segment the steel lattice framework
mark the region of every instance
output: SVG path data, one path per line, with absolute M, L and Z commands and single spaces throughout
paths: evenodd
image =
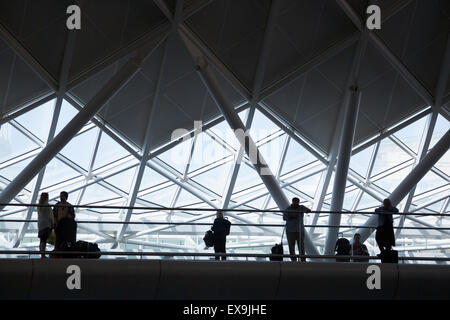
M 266 158 L 276 180 L 286 196 L 299 196 L 302 203 L 318 211 L 330 209 L 333 193 L 333 184 L 339 147 L 338 141 L 342 128 L 338 125 L 335 129 L 333 148 L 328 155 L 267 105 L 266 99 L 325 61 L 343 48 L 359 42 L 361 51 L 368 42 L 380 52 L 398 73 L 428 105 L 412 116 L 351 147 L 351 159 L 346 181 L 343 211 L 369 211 L 378 206 L 427 154 L 435 142 L 449 130 L 448 112 L 444 109 L 444 93 L 450 68 L 450 40 L 447 44 L 436 93 L 432 96 L 402 62 L 374 33 L 364 29 L 362 20 L 345 1 L 338 1 L 342 10 L 358 28 L 359 33 L 337 44 L 278 82 L 266 87 L 262 86 L 273 30 L 273 16 L 279 1 L 272 2 L 251 92 L 247 89 L 208 47 L 204 46 L 184 21 L 213 1 L 204 1 L 188 11 L 183 11 L 183 1 L 178 0 L 173 14 L 164 1 L 154 1 L 171 23 L 160 38 L 152 38 L 152 52 L 159 47 L 163 48 L 152 103 L 152 111 L 157 106 L 169 48 L 177 34 L 208 60 L 231 85 L 245 98 L 244 102 L 234 106 L 259 149 Z M 244 213 L 246 209 L 278 209 L 271 193 L 262 182 L 241 145 L 224 134 L 229 128 L 223 115 L 200 124 L 184 136 L 153 149 L 150 144 L 154 115 L 149 113 L 143 147 L 138 146 L 97 114 L 66 144 L 83 154 L 76 155 L 64 149 L 52 159 L 71 172 L 70 177 L 48 176 L 55 167 L 49 164 L 14 198 L 13 203 L 36 203 L 40 192 L 50 192 L 51 201 L 56 200 L 61 190 L 68 190 L 73 204 L 100 205 L 194 207 L 225 209 L 243 209 L 242 213 L 228 213 L 232 221 L 247 223 L 278 223 L 282 220 L 278 214 L 260 213 Z M 0 161 L 0 190 L 6 188 L 15 178 L 6 176 L 17 167 L 22 168 L 46 147 L 68 122 L 60 113 L 82 111 L 86 105 L 69 91 L 109 65 L 104 61 L 92 67 L 90 72 L 69 83 L 68 76 L 74 48 L 73 32 L 67 37 L 61 72 L 56 82 L 28 51 L 2 27 L 0 35 L 21 58 L 27 62 L 52 90 L 2 116 L 0 124 L 3 132 L 19 132 L 30 143 L 26 150 Z M 202 226 L 107 226 L 99 225 L 79 225 L 79 238 L 95 241 L 108 248 L 164 250 L 199 252 L 203 250 L 202 237 L 206 229 Z M 450 175 L 447 154 L 431 168 L 423 185 L 420 181 L 399 204 L 400 211 L 410 212 L 449 213 Z M 77 217 L 81 220 L 211 222 L 215 213 L 180 211 L 105 210 L 78 210 Z M 397 245 L 406 256 L 430 250 L 441 251 L 445 256 L 450 245 L 447 231 L 437 230 L 396 230 Z M 229 239 L 228 248 L 233 252 L 249 251 L 266 252 L 280 237 L 282 228 L 236 227 Z M 36 223 L 1 223 L 0 246 L 4 248 L 21 247 L 38 248 Z M 319 227 L 328 223 L 330 215 L 325 213 L 306 216 L 306 224 L 313 225 L 308 231 L 315 245 L 323 252 L 329 228 Z M 411 215 L 394 220 L 396 226 L 450 226 L 449 221 L 442 218 L 424 218 Z M 339 233 L 350 239 L 358 226 L 366 223 L 367 215 L 343 215 Z M 29 126 L 28 115 L 38 116 L 44 107 L 51 111 L 52 117 L 43 136 Z M 34 209 L 6 207 L 0 213 L 0 218 L 36 218 Z M 212 144 L 223 151 L 223 156 L 195 161 L 204 143 Z M 121 51 L 111 58 L 117 60 L 127 56 L 137 47 L 148 45 L 148 39 Z M 361 62 L 356 53 L 347 84 L 353 84 Z M 382 18 L 386 21 L 411 1 L 400 1 Z M 99 166 L 99 158 L 108 148 L 121 151 L 111 154 L 112 161 L 103 160 Z M 373 236 L 367 242 L 370 252 L 377 251 Z M 266 127 L 266 135 L 256 135 L 258 127 Z M 303 154 L 299 162 L 293 163 L 293 154 Z M 174 163 L 173 153 L 179 154 L 183 157 Z M 206 96 L 197 99 L 205 103 Z M 281 146 L 273 156 L 275 146 Z M 88 141 L 90 149 L 84 147 Z

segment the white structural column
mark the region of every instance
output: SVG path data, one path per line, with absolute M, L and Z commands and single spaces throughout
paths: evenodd
M 424 176 L 450 148 L 450 130 L 448 130 L 446 134 L 440 139 L 430 151 L 395 189 L 389 197 L 393 206 L 398 205 L 398 204 Z M 361 234 L 361 241 L 365 241 L 374 230 L 371 228 L 360 228 L 357 232 Z M 366 227 L 376 227 L 377 215 L 373 214 L 364 225 Z
M 349 76 L 347 80 L 347 90 L 344 97 L 344 106 L 341 110 L 342 129 L 334 133 L 339 135 L 339 146 L 337 156 L 336 169 L 330 211 L 337 211 L 329 215 L 329 225 L 337 226 L 340 224 L 341 216 L 338 212 L 342 211 L 349 168 L 356 125 L 358 117 L 359 108 L 361 97 L 361 93 L 358 87 L 358 82 L 361 63 L 367 44 L 367 30 L 362 33 L 354 54 L 354 57 Z M 324 254 L 334 254 L 334 247 L 339 229 L 338 227 L 328 228 L 327 237 L 325 243 Z M 333 163 L 329 163 L 329 169 L 332 169 Z
M 335 176 L 330 211 L 336 211 L 336 213 L 330 213 L 329 220 L 329 225 L 336 226 L 340 225 L 341 216 L 338 212 L 342 211 L 349 167 L 354 136 L 361 97 L 361 93 L 357 87 L 350 88 L 351 93 L 349 105 L 346 111 L 344 123 L 341 136 Z M 324 254 L 332 254 L 334 251 L 334 247 L 339 229 L 338 227 L 328 227 L 328 233 L 325 244 Z
M 172 27 L 172 31 L 170 35 L 166 40 L 163 54 L 158 73 L 158 77 L 155 90 L 152 101 L 151 109 L 147 120 L 145 137 L 144 140 L 144 146 L 142 152 L 142 156 L 140 164 L 135 173 L 132 186 L 132 190 L 129 198 L 127 204 L 128 207 L 132 207 L 135 205 L 137 197 L 141 184 L 143 176 L 150 154 L 151 144 L 151 140 L 154 117 L 156 111 L 162 84 L 169 46 L 174 39 L 176 28 L 176 21 L 181 17 L 183 6 L 183 0 L 178 0 L 176 6 L 175 21 Z M 116 239 L 120 242 L 129 224 L 124 224 L 119 227 Z M 124 222 L 130 221 L 133 209 L 128 209 L 124 218 Z
M 3 209 L 5 203 L 9 203 L 17 193 L 21 191 L 45 165 L 53 159 L 56 155 L 98 111 L 120 91 L 128 82 L 140 68 L 142 62 L 147 54 L 137 58 L 130 58 L 125 64 L 103 87 L 91 100 L 60 132 L 22 171 L 0 194 L 0 209 Z

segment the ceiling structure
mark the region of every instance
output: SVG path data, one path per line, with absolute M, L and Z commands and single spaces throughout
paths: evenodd
M 0 161 L 1 184 L 6 186 L 20 170 L 6 174 L 2 170 L 30 160 L 45 146 L 52 113 L 51 104 L 61 88 L 65 88 L 62 114 L 57 120 L 57 133 L 91 99 L 128 59 L 144 48 L 155 47 L 137 74 L 94 118 L 47 167 L 60 168 L 61 172 L 43 182 L 38 189 L 55 191 L 67 186 L 77 189 L 77 204 L 127 204 L 133 189 L 132 180 L 122 188 L 111 181 L 121 175 L 133 177 L 145 146 L 152 152 L 135 205 L 185 206 L 194 204 L 212 208 L 220 207 L 221 199 L 227 192 L 227 177 L 215 186 L 210 181 L 219 172 L 232 170 L 238 146 L 223 136 L 226 125 L 217 107 L 195 70 L 196 66 L 180 35 L 192 42 L 210 62 L 230 102 L 240 111 L 244 122 L 253 100 L 257 99 L 251 134 L 257 142 L 287 195 L 300 194 L 302 201 L 314 207 L 323 186 L 321 182 L 339 127 L 339 117 L 358 42 L 367 37 L 360 65 L 359 85 L 362 93 L 355 134 L 353 155 L 344 209 L 361 211 L 371 209 L 396 186 L 418 161 L 421 142 L 427 136 L 427 122 L 436 107 L 439 113 L 431 145 L 449 129 L 450 101 L 450 81 L 440 81 L 450 29 L 450 2 L 442 0 L 416 0 L 376 1 L 382 12 L 382 28 L 366 35 L 360 29 L 368 3 L 364 1 L 292 0 L 270 1 L 184 0 L 177 31 L 172 28 L 178 2 L 159 0 L 81 1 L 82 27 L 77 33 L 66 82 L 61 83 L 68 32 L 66 26 L 66 9 L 73 1 L 0 1 L 0 101 L 3 130 L 26 137 L 32 145 L 9 151 Z M 237 208 L 276 208 L 275 204 L 251 167 L 245 164 L 239 173 L 229 206 Z M 409 208 L 434 212 L 447 212 L 450 175 L 446 155 L 432 171 L 443 182 L 417 189 Z M 250 231 L 255 233 L 255 239 L 236 239 L 235 247 L 246 249 L 272 243 L 280 229 L 265 235 L 260 227 L 242 228 L 241 238 Z M 122 242 L 137 246 L 152 243 L 152 233 L 165 234 L 165 229 L 153 231 L 130 226 Z M 222 157 L 202 159 L 193 164 L 185 165 L 205 138 L 204 144 L 220 145 L 223 151 Z M 173 131 L 180 128 L 194 130 L 194 121 L 202 121 L 202 135 L 181 144 L 170 139 Z M 195 239 L 205 231 L 188 226 L 175 228 L 181 238 L 191 233 L 192 248 L 199 249 Z M 113 234 L 118 228 L 100 226 L 93 231 L 107 243 L 117 243 Z M 262 77 L 259 71 L 265 35 L 269 29 L 272 34 Z M 162 212 L 163 219 L 175 217 L 183 221 L 203 217 L 199 214 Z M 18 238 L 3 240 L 19 247 L 30 226 L 18 225 Z M 177 165 L 169 154 L 182 146 L 190 152 Z M 234 216 L 244 222 L 279 218 L 254 214 Z M 44 109 L 48 123 L 37 132 L 30 119 L 40 119 Z M 16 201 L 26 202 L 35 187 L 33 180 Z M 93 145 L 88 155 L 79 155 L 77 144 Z M 147 120 L 152 111 L 156 120 L 149 129 L 151 138 L 146 140 Z M 440 245 L 442 232 L 427 231 L 431 239 Z M 321 247 L 325 231 L 317 227 L 315 241 Z M 418 241 L 428 237 L 418 231 L 404 230 Z M 329 208 L 332 181 L 323 204 L 323 209 Z M 326 222 L 325 214 L 310 219 L 314 223 Z M 23 210 L 7 208 L 8 215 L 23 214 Z M 274 145 L 281 146 L 276 157 L 269 157 Z M 131 220 L 149 218 L 134 211 Z M 396 159 L 379 160 L 388 158 L 395 148 L 398 153 Z M 124 219 L 124 212 L 116 212 L 118 221 Z M 154 200 L 162 196 L 171 198 L 167 202 Z M 407 219 L 404 224 L 421 223 Z M 360 156 L 364 169 L 356 160 Z M 101 211 L 85 213 L 101 215 Z M 90 191 L 95 186 L 103 190 Z M 153 102 L 156 90 L 160 93 Z M 425 222 L 434 225 L 437 221 Z

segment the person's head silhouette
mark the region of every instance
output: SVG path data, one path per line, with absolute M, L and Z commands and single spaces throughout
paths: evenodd
M 60 199 L 62 203 L 67 202 L 68 197 L 68 193 L 66 191 L 62 191 L 60 194 Z

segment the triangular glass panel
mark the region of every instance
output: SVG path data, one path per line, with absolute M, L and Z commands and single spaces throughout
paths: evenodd
M 36 149 L 39 147 L 36 143 L 32 142 L 29 138 L 16 129 L 15 129 L 11 124 L 7 123 L 0 126 L 0 164 L 4 162 L 26 153 Z
M 393 134 L 398 138 L 404 143 L 413 151 L 417 154 L 419 153 L 419 148 L 421 140 L 422 135 L 424 131 L 425 125 L 427 121 L 427 117 L 423 117 L 418 120 L 404 128 Z
M 135 167 L 132 168 L 125 171 L 115 175 L 107 179 L 104 180 L 109 183 L 110 183 L 116 187 L 127 193 L 130 191 L 136 169 Z
M 54 107 L 56 99 L 52 99 L 54 100 L 49 101 L 38 107 L 33 109 L 18 117 L 14 119 L 37 137 L 44 142 L 47 140 L 51 124 Z
M 360 191 L 361 190 L 357 189 L 345 193 L 343 205 L 344 210 L 348 210 L 349 211 L 351 210 L 356 199 Z
M 448 176 L 450 176 L 450 150 L 448 150 L 439 160 L 436 164 L 435 167 L 441 171 Z
M 257 108 L 255 111 L 254 117 L 250 131 L 250 135 L 252 138 L 256 143 L 262 139 L 263 139 L 272 134 L 280 130 L 280 128 L 276 125 L 259 111 Z
M 450 122 L 440 115 L 439 114 L 436 123 L 431 140 L 429 149 L 431 149 L 447 131 L 450 130 Z
M 45 189 L 51 186 L 73 178 L 77 177 L 81 175 L 80 173 L 74 170 L 59 160 L 55 158 L 49 162 L 46 167 L 45 173 L 43 178 L 42 185 L 41 189 Z
M 411 159 L 411 156 L 405 152 L 391 140 L 388 138 L 386 138 L 381 141 L 377 156 L 375 161 L 374 166 L 372 173 L 372 177 L 382 172 L 395 166 L 405 162 Z
M 84 195 L 81 201 L 81 204 L 91 204 L 104 201 L 113 199 L 120 198 L 120 196 L 104 187 L 99 185 L 100 184 L 95 184 L 88 186 L 85 191 Z
M 177 188 L 177 185 L 173 185 L 166 188 L 161 189 L 141 197 L 140 198 L 144 200 L 148 201 L 158 206 L 170 207 L 174 194 Z
M 363 177 L 366 177 L 367 172 L 369 163 L 375 146 L 371 146 L 367 148 L 352 156 L 351 159 L 350 164 L 350 168 Z
M 93 128 L 76 136 L 62 149 L 60 153 L 87 171 L 89 167 L 95 144 L 97 135 L 97 129 Z
M 286 139 L 285 135 L 281 135 L 283 136 L 278 137 L 271 141 L 262 145 L 258 148 L 266 163 L 274 175 L 276 175 L 280 162 L 281 155 L 283 150 L 283 146 Z
M 192 139 L 187 140 L 180 143 L 158 156 L 158 158 L 174 169 L 180 174 L 182 174 L 189 156 Z
M 183 189 L 181 189 L 181 190 L 175 205 L 177 207 L 190 207 L 195 206 L 197 207 L 203 204 L 204 202 L 189 192 Z
M 305 193 L 311 197 L 314 197 L 316 192 L 317 187 L 321 177 L 321 173 L 319 173 L 312 176 L 302 180 L 294 184 L 293 186 L 300 191 L 304 193 Z
M 236 193 L 248 188 L 261 184 L 262 182 L 261 178 L 255 170 L 247 165 L 246 163 L 242 162 L 237 177 L 233 191 L 233 194 L 237 194 Z
M 291 139 L 289 143 L 288 149 L 282 170 L 282 175 L 289 172 L 306 165 L 316 160 L 316 158 L 311 154 L 297 142 L 295 140 Z
M 69 123 L 78 112 L 78 110 L 65 100 L 64 99 L 61 105 L 61 108 L 55 133 L 55 136 Z
M 419 181 L 416 187 L 416 189 L 415 194 L 418 195 L 422 193 L 448 184 L 450 182 L 448 182 L 433 172 L 430 171 Z
M 221 196 L 224 190 L 225 184 L 226 184 L 228 175 L 234 163 L 228 162 L 192 178 L 192 180 L 198 183 L 217 194 Z
M 99 144 L 96 157 L 94 166 L 94 170 L 116 161 L 125 157 L 129 155 L 129 153 L 110 137 L 106 133 L 102 133 Z
M 368 194 L 367 193 L 363 193 L 363 194 L 357 208 L 357 211 L 370 211 L 375 208 L 381 206 L 381 205 L 380 201 L 379 201 Z
M 381 179 L 371 182 L 374 184 L 383 189 L 389 193 L 390 193 L 395 190 L 395 189 L 404 179 L 411 170 L 413 166 L 409 166 L 407 167 L 402 169 L 398 171 L 388 175 L 385 177 Z
M 190 174 L 196 170 L 231 155 L 233 154 L 229 151 L 217 141 L 213 139 L 205 133 L 203 131 L 197 138 L 194 150 L 189 169 Z
M 148 167 L 146 167 L 142 178 L 140 186 L 139 191 L 142 191 L 165 182 L 169 181 L 168 179 Z M 133 178 L 135 173 L 133 171 Z M 136 168 L 132 169 L 136 171 Z

